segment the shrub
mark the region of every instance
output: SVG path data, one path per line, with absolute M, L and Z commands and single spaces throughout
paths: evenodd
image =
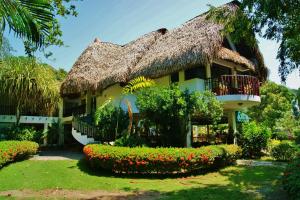
M 122 137 L 116 140 L 115 141 L 115 146 L 132 147 L 144 146 L 148 146 L 148 144 L 145 139 L 140 137 L 136 134 L 124 134 Z
M 300 199 L 300 158 L 298 158 L 293 161 L 294 162 L 289 163 L 285 170 L 283 177 L 283 186 L 285 190 L 286 190 L 290 197 L 290 199 L 292 199 L 296 200 Z
M 294 129 L 295 141 L 298 145 L 299 143 L 300 145 L 300 129 L 296 129 L 295 131 Z
M 26 141 L 4 141 L 0 142 L 0 168 L 4 166 L 4 165 L 17 160 L 23 159 L 29 156 L 30 155 L 36 154 L 38 148 L 38 144 L 34 142 Z
M 40 142 L 42 137 L 42 132 L 36 130 L 32 127 L 26 126 L 14 126 L 1 130 L 1 132 L 6 140 L 10 140 L 25 141 L 29 141 Z
M 173 146 L 180 147 L 185 146 L 189 119 L 189 116 L 196 114 L 196 115 L 209 120 L 214 123 L 218 122 L 222 118 L 223 112 L 222 104 L 217 99 L 214 94 L 208 91 L 202 92 L 182 91 L 177 85 L 173 85 L 170 87 L 152 87 L 141 90 L 136 95 L 137 97 L 136 104 L 141 114 L 140 117 L 148 122 L 149 127 L 156 127 L 156 132 L 160 137 L 157 138 L 158 142 L 162 146 Z
M 241 149 L 235 145 L 220 145 L 197 148 L 159 148 L 137 147 L 136 148 L 120 147 L 92 144 L 84 147 L 84 152 L 91 166 L 96 169 L 102 169 L 109 170 L 115 173 L 157 173 L 161 174 L 166 173 L 185 173 L 200 170 L 216 168 L 233 162 L 241 155 Z
M 268 139 L 270 138 L 271 134 L 269 129 L 263 126 L 258 125 L 254 122 L 250 122 L 243 125 L 243 131 L 241 137 L 241 141 L 240 141 L 243 151 L 243 156 L 252 158 L 256 157 L 260 157 L 262 149 L 266 148 L 267 146 Z
M 295 158 L 296 156 L 297 151 L 296 151 L 295 147 L 293 147 L 289 142 L 285 141 L 284 141 L 279 144 L 275 145 L 271 150 L 271 156 L 275 159 L 281 161 L 289 161 Z
M 271 153 L 272 149 L 276 146 L 280 144 L 282 142 L 279 140 L 273 139 L 269 139 L 267 145 L 267 152 L 270 153 Z
M 114 138 L 118 135 L 127 130 L 129 123 L 128 115 L 126 111 L 123 110 L 120 106 L 116 106 L 113 101 L 109 100 L 105 102 L 102 106 L 98 107 L 97 110 L 95 114 L 95 123 L 99 129 L 97 130 L 99 130 L 98 134 L 101 136 L 104 136 L 108 134 L 108 133 L 112 135 L 111 139 L 112 138 Z

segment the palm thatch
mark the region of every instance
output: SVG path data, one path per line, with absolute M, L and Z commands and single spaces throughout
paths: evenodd
M 77 60 L 61 88 L 61 93 L 63 96 L 81 92 L 87 90 L 100 91 L 116 83 L 127 82 L 137 77 L 142 76 L 153 78 L 161 77 L 168 74 L 184 69 L 190 68 L 196 65 L 203 65 L 210 64 L 216 59 L 223 59 L 243 66 L 251 70 L 257 70 L 257 67 L 265 68 L 261 54 L 257 51 L 259 54 L 255 55 L 258 63 L 254 63 L 246 58 L 231 50 L 223 47 L 223 43 L 224 37 L 221 32 L 223 27 L 219 24 L 213 22 L 206 19 L 207 12 L 194 18 L 184 24 L 180 27 L 169 31 L 162 29 L 147 34 L 123 46 L 101 42 L 97 40 L 88 47 Z M 228 3 L 223 6 L 228 6 L 233 13 L 239 7 L 234 3 Z

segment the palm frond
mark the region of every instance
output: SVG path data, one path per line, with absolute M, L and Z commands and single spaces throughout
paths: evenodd
M 155 85 L 155 82 L 151 79 L 146 78 L 142 76 L 138 77 L 132 80 L 124 87 L 123 92 L 124 94 L 133 93 L 133 92 L 143 88 L 151 87 L 151 86 Z
M 38 46 L 40 46 L 43 44 L 45 36 L 47 36 L 49 33 L 53 19 L 52 8 L 50 1 L 44 0 L 0 0 L 0 16 L 1 28 L 0 32 L 4 32 L 7 24 L 9 29 L 13 31 L 17 37 L 23 38 L 31 41 Z
M 100 106 L 96 109 L 95 113 L 94 117 L 95 115 L 95 125 L 98 125 L 101 113 L 104 108 L 111 103 L 112 103 L 112 99 L 110 98 L 108 99 Z

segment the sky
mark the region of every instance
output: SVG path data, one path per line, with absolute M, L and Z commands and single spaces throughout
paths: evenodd
M 69 72 L 72 66 L 80 55 L 91 42 L 97 37 L 102 41 L 120 44 L 125 44 L 137 38 L 142 35 L 157 29 L 162 28 L 172 29 L 179 26 L 188 20 L 208 10 L 208 5 L 218 6 L 230 2 L 226 0 L 158 0 L 83 0 L 75 3 L 79 14 L 77 17 L 60 18 L 63 35 L 64 47 L 52 47 L 48 49 L 53 53 L 52 59 L 46 59 L 40 54 L 35 54 L 39 59 L 57 68 L 63 68 Z M 263 54 L 266 66 L 270 69 L 269 79 L 280 84 L 280 78 L 278 74 L 278 69 L 279 63 L 276 59 L 276 54 L 279 46 L 276 42 L 263 39 L 258 37 L 259 45 L 260 49 Z M 13 34 L 7 32 L 5 36 L 9 39 L 12 47 L 16 50 L 15 55 L 24 55 L 24 48 L 21 40 L 15 38 Z M 288 77 L 286 85 L 291 88 L 300 88 L 300 80 L 299 71 L 296 71 Z

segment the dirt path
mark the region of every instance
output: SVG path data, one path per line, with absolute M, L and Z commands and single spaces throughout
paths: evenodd
M 66 151 L 42 151 L 37 154 L 38 155 L 33 156 L 30 160 L 79 160 L 83 158 L 84 157 L 83 153 L 78 152 Z
M 243 165 L 250 166 L 269 166 L 284 167 L 282 168 L 286 167 L 287 163 L 281 162 L 266 161 L 254 160 L 238 160 L 237 159 L 236 164 L 239 165 L 245 166 Z
M 70 199 L 74 199 L 103 200 L 145 200 L 156 199 L 159 197 L 159 193 L 153 192 L 111 192 L 98 190 L 96 191 L 84 191 L 76 190 L 50 189 L 45 190 L 36 191 L 28 190 L 16 190 L 4 191 L 0 192 L 0 197 L 10 197 L 16 199 Z

